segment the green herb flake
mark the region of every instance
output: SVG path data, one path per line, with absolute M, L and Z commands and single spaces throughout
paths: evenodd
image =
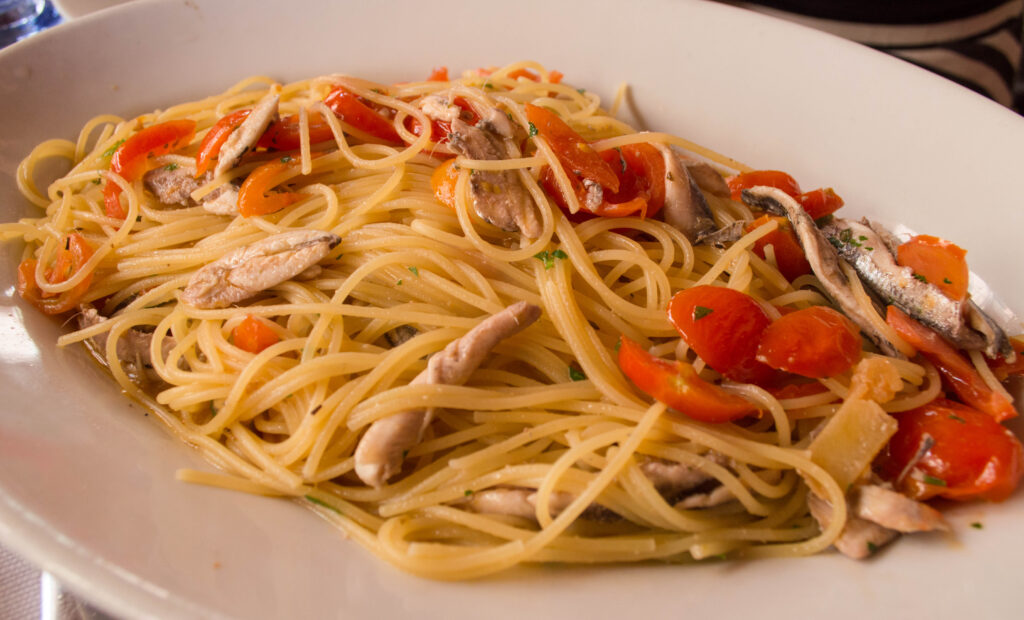
M 949 414 L 949 419 L 953 420 L 962 424 L 966 424 L 967 423 L 965 419 L 955 414 Z
M 823 226 L 831 223 L 834 218 L 834 214 L 828 214 L 824 216 L 815 220 L 815 224 L 819 226 Z
M 876 552 L 878 550 L 878 546 L 874 543 L 869 541 L 866 544 L 868 552 L 872 554 Z
M 554 259 L 551 253 L 547 251 L 543 251 L 534 255 L 534 258 L 541 260 L 544 265 L 545 270 L 549 270 L 554 267 Z
M 568 372 L 569 372 L 569 376 L 572 381 L 582 381 L 587 379 L 585 373 L 578 369 L 570 365 Z
M 700 320 L 704 318 L 713 312 L 713 309 L 697 305 L 694 309 L 693 314 L 693 320 Z
M 530 122 L 528 123 L 529 127 L 529 136 L 532 137 L 537 135 L 538 134 L 538 130 L 534 123 Z
M 466 489 L 464 492 L 464 496 L 468 497 L 472 495 L 473 495 L 474 491 L 471 489 Z
M 952 284 L 952 281 L 948 278 L 943 278 L 943 282 L 946 284 Z
M 407 449 L 402 451 L 402 459 L 404 459 L 408 456 L 409 452 L 409 450 Z
M 284 156 L 280 158 L 280 162 L 283 163 L 289 163 L 293 160 L 291 156 Z
M 915 273 L 913 276 L 916 279 L 922 282 L 923 282 L 927 283 L 927 279 L 924 275 Z
M 560 249 L 557 249 L 551 252 L 551 256 L 556 259 L 567 259 L 568 257 L 567 253 Z
M 398 279 L 396 284 L 397 286 L 401 286 L 403 282 L 403 280 L 402 279 Z
M 342 514 L 340 510 L 333 506 L 311 495 L 307 495 L 303 496 L 310 502 L 314 504 L 330 510 L 340 515 Z
M 621 170 L 622 174 L 627 172 L 627 163 L 623 155 L 621 147 L 613 147 L 618 152 L 619 156 Z
M 864 249 L 867 251 L 873 251 L 874 248 L 869 246 L 866 246 Z
M 614 347 L 614 352 L 618 353 L 622 345 L 622 342 L 621 337 L 616 343 Z
M 412 266 L 408 267 L 408 270 L 416 276 L 419 277 L 419 272 L 417 267 L 415 266 Z
M 971 522 L 970 526 L 975 529 L 983 529 L 983 524 L 980 522 Z
M 836 238 L 834 237 L 829 237 L 828 239 L 831 244 L 838 249 L 842 249 L 843 244 Z
M 946 487 L 947 485 L 946 481 L 942 479 L 926 474 L 923 477 L 923 481 L 927 484 L 935 486 Z
M 96 179 L 92 180 L 92 183 L 96 185 L 100 185 L 101 184 L 103 180 L 102 177 L 97 177 Z
M 164 170 L 169 171 L 173 171 L 179 168 L 179 164 L 171 162 L 165 166 L 164 165 Z
M 121 139 L 112 146 L 102 154 L 102 157 L 107 158 L 112 157 L 117 150 L 125 141 L 125 139 Z

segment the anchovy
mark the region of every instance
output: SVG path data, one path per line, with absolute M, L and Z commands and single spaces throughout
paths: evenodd
M 848 279 L 840 267 L 840 258 L 837 250 L 825 237 L 812 219 L 798 202 L 780 190 L 768 187 L 756 187 L 742 191 L 743 201 L 772 213 L 786 216 L 790 221 L 814 274 L 818 277 L 827 292 L 847 317 L 856 323 L 868 338 L 885 354 L 900 358 L 904 357 L 886 337 L 875 328 L 856 299 Z
M 691 175 L 689 170 L 672 149 L 664 145 L 656 144 L 663 157 L 666 171 L 665 188 L 665 202 L 663 210 L 665 221 L 682 232 L 692 242 L 713 231 L 715 226 L 709 206 L 697 183 Z
M 834 218 L 821 226 L 822 232 L 843 258 L 854 267 L 863 282 L 885 302 L 896 306 L 920 322 L 934 329 L 958 347 L 967 350 L 982 350 L 990 357 L 1013 354 L 1008 340 L 1002 330 L 969 299 L 962 302 L 949 298 L 934 284 L 915 274 L 911 268 L 899 265 L 895 256 L 898 240 L 879 224 L 863 219 L 859 222 Z

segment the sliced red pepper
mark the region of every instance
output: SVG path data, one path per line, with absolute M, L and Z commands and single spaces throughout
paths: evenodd
M 401 140 L 391 121 L 383 116 L 370 104 L 365 103 L 353 93 L 340 86 L 333 89 L 323 101 L 339 118 L 355 128 L 389 144 L 402 144 Z
M 197 170 L 195 176 L 199 177 L 206 173 L 212 166 L 221 148 L 230 136 L 244 121 L 250 113 L 252 109 L 242 109 L 228 114 L 218 120 L 205 135 L 196 156 L 196 166 Z
M 763 331 L 757 350 L 757 360 L 777 369 L 810 378 L 832 377 L 848 370 L 860 359 L 863 347 L 859 328 L 845 316 L 830 308 L 823 306 L 813 306 L 786 314 L 776 320 Z
M 915 275 L 938 287 L 947 297 L 957 301 L 963 301 L 966 297 L 968 288 L 969 270 L 965 259 L 966 251 L 953 243 L 930 235 L 916 235 L 897 248 L 897 261 L 900 265 L 908 267 L 914 271 Z
M 673 296 L 668 305 L 669 319 L 687 344 L 712 368 L 726 377 L 735 381 L 767 385 L 777 383 L 780 373 L 756 359 L 758 344 L 771 320 L 757 301 L 745 293 L 719 286 L 703 285 L 680 291 Z
M 301 135 L 298 114 L 285 117 L 271 123 L 258 142 L 256 146 L 272 150 L 294 150 L 301 147 Z M 310 112 L 308 115 L 310 144 L 316 144 L 335 139 L 330 126 L 319 112 Z
M 281 340 L 278 334 L 261 320 L 253 315 L 247 315 L 245 319 L 232 330 L 232 341 L 235 346 L 248 352 L 256 354 Z
M 1024 472 L 1024 449 L 1011 431 L 995 421 L 990 415 L 958 403 L 941 398 L 916 409 L 894 414 L 899 424 L 897 431 L 875 464 L 876 471 L 886 480 L 894 482 L 898 489 L 914 499 L 923 500 L 937 496 L 957 500 L 982 499 L 1000 501 L 1007 499 L 1016 488 Z
M 86 275 L 80 283 L 67 291 L 57 294 L 43 293 L 34 277 L 37 264 L 36 259 L 26 259 L 19 264 L 17 290 L 21 297 L 46 314 L 51 315 L 61 314 L 75 309 L 84 297 L 92 281 L 93 273 Z M 61 247 L 57 252 L 53 266 L 45 272 L 45 279 L 51 284 L 57 284 L 66 281 L 76 274 L 94 253 L 93 248 L 79 233 L 71 233 L 65 237 Z
M 985 382 L 969 360 L 960 353 L 936 332 L 913 319 L 895 306 L 889 306 L 887 310 L 886 321 L 902 338 L 935 366 L 953 390 L 963 402 L 992 416 L 995 420 L 1001 422 L 1019 415 L 1012 404 L 1006 397 L 990 388 Z
M 727 392 L 720 387 L 701 379 L 691 365 L 677 361 L 672 362 L 655 357 L 626 337 L 622 335 L 618 352 L 618 363 L 624 374 L 639 388 L 650 396 L 692 419 L 712 423 L 724 423 L 753 414 L 758 411 L 754 405 L 740 397 Z
M 149 159 L 176 151 L 191 142 L 195 134 L 196 122 L 192 120 L 172 120 L 145 128 L 125 140 L 114 153 L 111 160 L 111 171 L 117 173 L 127 181 L 131 182 L 141 177 L 146 170 Z M 121 186 L 108 180 L 104 188 L 105 213 L 108 217 L 123 219 L 126 214 L 120 203 Z
M 760 238 L 754 243 L 753 252 L 764 259 L 766 245 L 772 245 L 777 267 L 784 277 L 791 282 L 800 276 L 811 273 L 811 268 L 788 219 L 780 216 L 763 215 L 746 226 L 744 232 L 749 232 L 773 220 L 777 222 L 777 229 Z
M 262 165 L 251 172 L 243 183 L 239 191 L 238 206 L 240 215 L 247 217 L 273 213 L 284 208 L 300 199 L 301 194 L 294 192 L 282 192 L 268 193 L 277 184 L 274 180 L 287 171 L 295 172 L 291 176 L 297 175 L 298 159 L 287 161 L 275 160 Z
M 568 174 L 600 185 L 613 193 L 619 191 L 619 180 L 613 168 L 577 133 L 551 110 L 526 103 L 525 109 L 528 120 L 536 131 L 549 145 Z

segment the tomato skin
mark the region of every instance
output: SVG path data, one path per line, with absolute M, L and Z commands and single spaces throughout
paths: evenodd
M 238 202 L 239 214 L 245 217 L 270 214 L 280 210 L 299 200 L 300 194 L 296 192 L 276 192 L 268 195 L 268 191 L 275 187 L 274 179 L 290 171 L 295 172 L 297 168 L 297 161 L 284 162 L 279 160 L 274 160 L 258 167 L 249 174 L 240 188 Z
M 256 354 L 281 340 L 278 334 L 270 327 L 253 315 L 247 315 L 245 319 L 234 328 L 231 333 L 233 345 L 250 353 Z
M 912 498 L 922 500 L 937 496 L 957 500 L 983 499 L 1002 502 L 1011 495 L 1024 473 L 1024 449 L 1011 431 L 997 422 L 988 414 L 952 401 L 940 398 L 919 408 L 894 414 L 898 421 L 898 430 L 876 462 L 875 469 L 886 480 L 895 481 L 918 454 L 927 435 L 935 443 L 901 480 L 898 488 Z
M 299 115 L 290 115 L 271 123 L 258 142 L 256 146 L 272 150 L 294 150 L 300 148 L 301 144 L 299 121 Z M 319 112 L 310 112 L 308 116 L 310 144 L 316 144 L 334 139 L 334 135 L 329 125 Z
M 811 273 L 811 267 L 787 217 L 763 215 L 750 223 L 744 228 L 745 232 L 749 232 L 773 220 L 777 221 L 779 227 L 774 231 L 760 238 L 754 243 L 753 250 L 759 257 L 765 258 L 765 246 L 772 245 L 777 267 L 784 277 L 791 282 L 800 276 Z
M 764 310 L 752 297 L 736 290 L 715 286 L 703 285 L 680 291 L 673 296 L 668 305 L 669 319 L 685 341 L 709 366 L 729 379 L 740 382 L 770 385 L 778 381 L 779 373 L 756 359 L 757 349 L 762 334 L 771 322 Z
M 445 82 L 449 81 L 449 74 L 447 66 L 441 66 L 433 69 L 430 74 L 427 78 L 427 81 L 438 81 Z
M 749 402 L 701 379 L 691 365 L 677 361 L 672 362 L 655 357 L 626 337 L 622 335 L 618 353 L 618 362 L 621 370 L 635 385 L 650 396 L 695 420 L 711 423 L 724 423 L 756 413 L 757 409 Z
M 736 175 L 726 179 L 733 200 L 741 201 L 742 190 L 758 186 L 766 186 L 779 189 L 791 196 L 796 197 L 802 193 L 799 185 L 794 178 L 785 172 L 774 170 L 754 170 Z
M 392 123 L 381 115 L 375 109 L 364 103 L 353 93 L 340 86 L 332 90 L 323 101 L 340 119 L 360 130 L 390 144 L 401 144 L 402 141 Z
M 831 188 L 823 188 L 810 191 L 799 195 L 795 197 L 811 218 L 816 220 L 832 214 L 845 204 L 842 198 Z
M 546 141 L 570 177 L 574 176 L 597 183 L 613 193 L 619 191 L 619 180 L 613 168 L 577 133 L 551 110 L 526 103 L 525 109 L 528 120 L 534 126 L 538 135 Z
M 17 289 L 19 295 L 42 312 L 49 315 L 61 314 L 76 308 L 91 285 L 93 274 L 89 274 L 77 285 L 69 290 L 59 294 L 47 294 L 40 289 L 35 277 L 37 263 L 36 259 L 27 259 L 19 263 Z M 78 233 L 69 233 L 57 253 L 52 267 L 45 272 L 45 279 L 53 285 L 68 280 L 89 260 L 94 251 L 90 244 Z
M 572 174 L 567 175 L 581 208 L 576 214 L 569 213 L 569 206 L 562 193 L 552 170 L 547 165 L 542 168 L 540 182 L 546 192 L 562 210 L 566 212 L 572 221 L 583 221 L 591 216 L 610 217 L 623 217 L 638 214 L 642 217 L 653 217 L 663 208 L 665 200 L 665 170 L 664 159 L 655 147 L 644 143 L 639 143 L 599 152 L 599 156 L 611 166 L 619 180 L 620 188 L 618 192 L 603 191 L 602 204 L 595 208 L 588 207 L 586 203 L 587 192 L 583 184 Z
M 861 357 L 862 343 L 858 327 L 844 315 L 826 306 L 812 306 L 783 315 L 763 331 L 757 350 L 757 360 L 777 369 L 810 378 L 821 378 L 835 376 L 850 369 Z
M 922 276 L 930 283 L 936 286 L 948 297 L 957 301 L 962 301 L 966 298 L 968 286 L 969 270 L 965 259 L 966 251 L 951 242 L 929 235 L 916 235 L 897 248 L 897 264 L 911 268 L 915 274 Z
M 192 120 L 172 120 L 145 128 L 126 139 L 117 149 L 111 159 L 111 171 L 117 173 L 128 182 L 138 179 L 146 170 L 148 160 L 175 151 L 191 142 L 195 134 L 196 122 Z M 105 213 L 108 217 L 124 219 L 126 214 L 120 203 L 121 186 L 108 180 L 104 188 Z
M 205 135 L 200 144 L 199 150 L 196 156 L 196 178 L 200 177 L 210 169 L 220 150 L 231 134 L 240 126 L 250 113 L 252 109 L 242 109 L 228 114 L 218 120 Z
M 453 209 L 455 208 L 455 187 L 459 173 L 454 159 L 449 159 L 436 168 L 431 176 L 431 187 L 436 198 L 442 203 Z
M 992 390 L 985 382 L 969 360 L 933 330 L 916 321 L 894 306 L 887 307 L 886 322 L 905 340 L 936 367 L 948 384 L 964 403 L 990 415 L 998 422 L 1017 417 L 1018 413 L 1011 402 L 1002 395 Z

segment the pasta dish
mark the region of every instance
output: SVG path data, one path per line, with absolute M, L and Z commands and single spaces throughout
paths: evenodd
M 832 547 L 853 558 L 867 557 L 902 534 L 949 529 L 931 498 L 1001 501 L 1013 492 L 1024 470 L 1021 442 L 1001 423 L 1018 414 L 1003 383 L 1023 374 L 1022 346 L 970 299 L 965 252 L 952 242 L 923 234 L 899 237 L 856 214 L 831 187 L 807 191 L 783 171 L 754 169 L 671 133 L 638 130 L 617 118 L 624 90 L 609 105 L 536 62 L 449 75 L 443 67 L 421 80 L 385 85 L 343 74 L 283 84 L 262 76 L 244 80 L 221 94 L 126 119 L 106 114 L 88 121 L 75 139 L 40 143 L 18 168 L 17 182 L 35 214 L 0 226 L 0 238 L 25 242 L 17 288 L 25 303 L 70 325 L 59 346 L 83 343 L 123 388 L 218 469 L 179 471 L 179 480 L 304 502 L 378 556 L 410 573 L 438 579 L 469 579 L 524 563 L 673 562 L 813 554 Z M 43 184 L 37 172 L 49 159 L 69 162 L 69 172 Z

